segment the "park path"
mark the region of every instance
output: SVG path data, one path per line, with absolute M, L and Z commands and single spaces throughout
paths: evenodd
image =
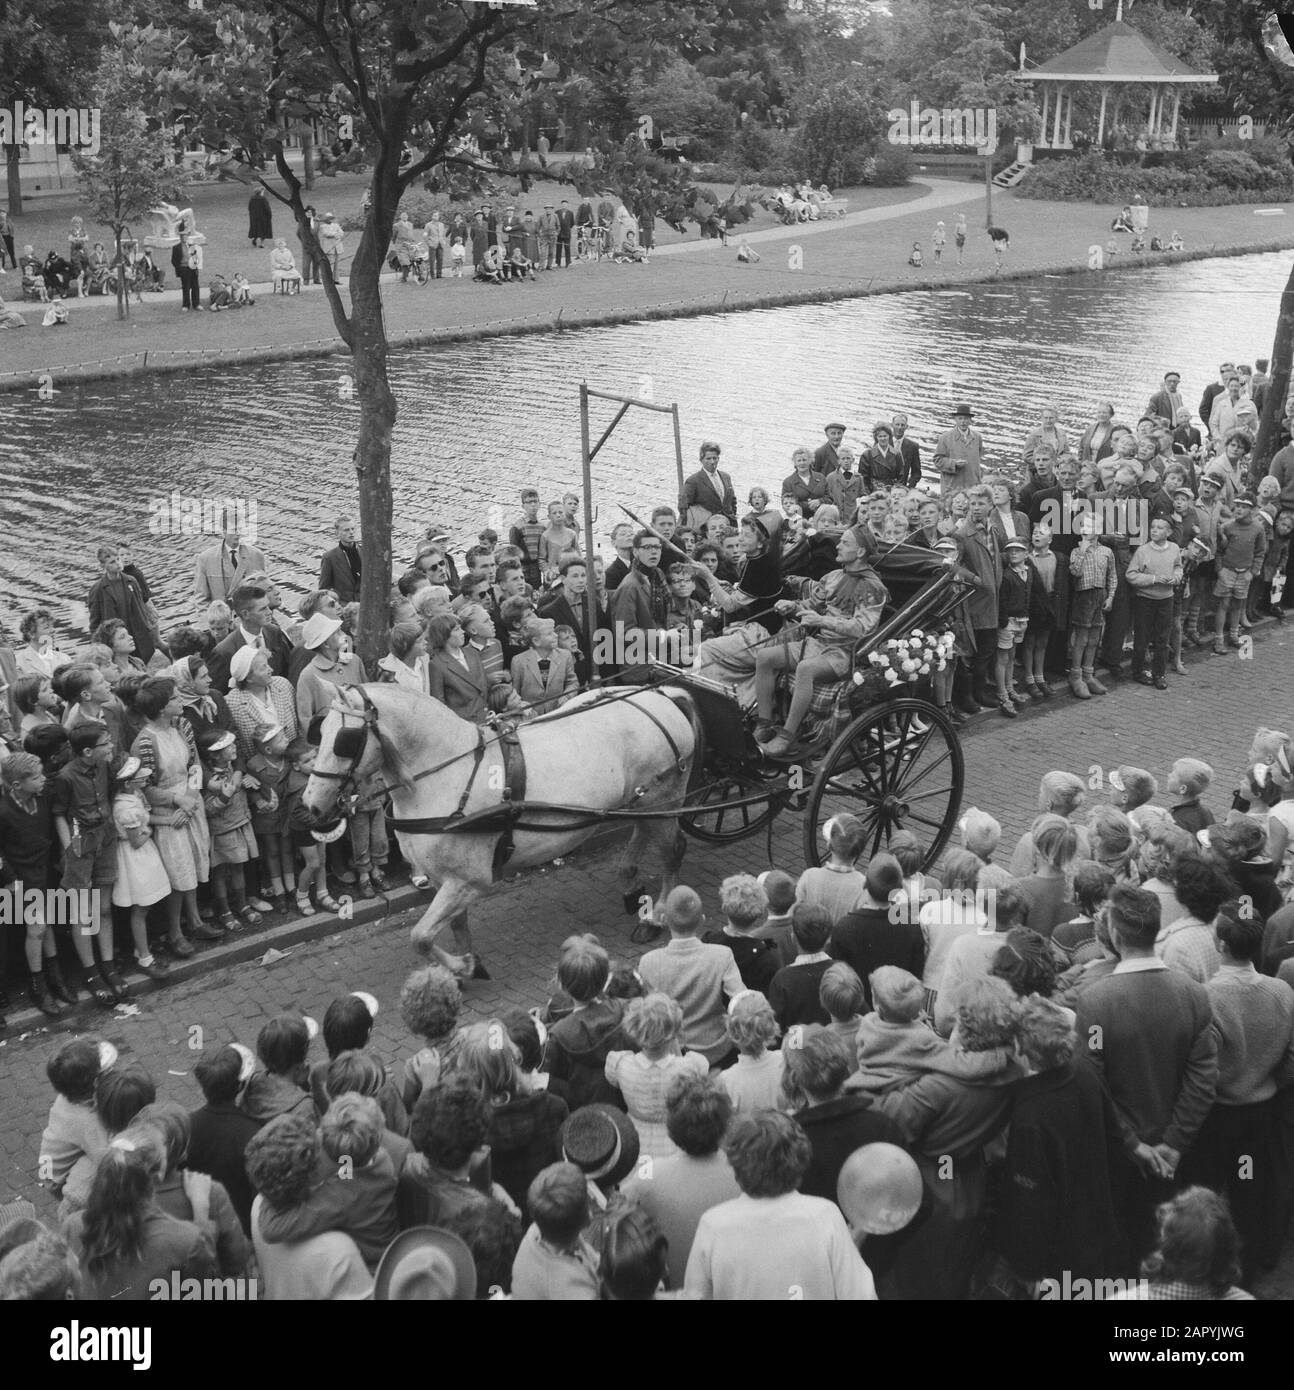
M 936 185 L 923 180 L 912 180 L 928 189 L 926 196 L 910 201 L 848 213 L 843 217 L 769 228 L 760 231 L 738 234 L 751 243 L 798 239 L 848 227 L 873 224 L 956 205 L 983 202 L 984 188 L 960 183 Z M 677 255 L 720 248 L 722 244 L 716 239 L 711 238 L 698 241 L 679 242 L 655 248 L 652 252 L 653 259 L 662 256 Z

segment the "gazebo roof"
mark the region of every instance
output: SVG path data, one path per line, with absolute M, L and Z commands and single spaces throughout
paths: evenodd
M 1017 81 L 1074 81 L 1161 84 L 1195 83 L 1212 84 L 1218 81 L 1217 74 L 1197 72 L 1124 21 L 1117 19 L 1031 71 L 1011 74 Z

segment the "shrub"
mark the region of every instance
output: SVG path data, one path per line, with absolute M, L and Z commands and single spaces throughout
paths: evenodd
M 874 172 L 871 182 L 883 187 L 898 186 L 904 185 L 911 180 L 913 172 L 913 159 L 908 147 L 900 145 L 883 145 L 878 150 L 873 160 Z
M 1234 147 L 1182 153 L 1176 163 L 1138 166 L 1112 160 L 1095 151 L 1077 158 L 1059 158 L 1040 163 L 1015 191 L 1021 196 L 1046 200 L 1083 200 L 1115 205 L 1126 203 L 1134 193 L 1142 196 L 1148 204 L 1166 206 L 1212 206 L 1294 198 L 1294 172 L 1286 158 L 1282 164 L 1273 162 L 1270 152 L 1264 148 L 1262 161 Z

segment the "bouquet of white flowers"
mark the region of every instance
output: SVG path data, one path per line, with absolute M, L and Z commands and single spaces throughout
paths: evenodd
M 868 662 L 892 689 L 904 683 L 914 683 L 946 668 L 954 653 L 954 635 L 949 631 L 936 635 L 917 629 L 906 638 L 893 638 L 868 653 Z M 855 683 L 862 685 L 865 676 L 859 669 L 854 676 Z

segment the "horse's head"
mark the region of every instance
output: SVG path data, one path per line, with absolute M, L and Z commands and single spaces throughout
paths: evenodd
M 385 773 L 389 781 L 408 787 L 412 785 L 406 766 L 379 723 L 378 710 L 362 685 L 342 689 L 318 726 L 318 749 L 311 775 L 302 796 L 302 806 L 317 826 L 351 815 L 365 781 L 374 773 Z

